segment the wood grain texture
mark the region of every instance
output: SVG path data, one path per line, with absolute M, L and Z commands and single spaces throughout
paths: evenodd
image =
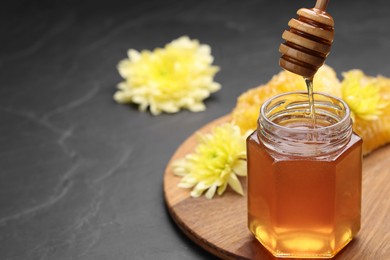
M 210 201 L 204 197 L 195 199 L 190 197 L 189 190 L 176 187 L 181 178 L 174 175 L 172 169 L 172 161 L 182 157 L 193 150 L 197 143 L 194 133 L 179 147 L 169 162 L 164 175 L 164 194 L 168 210 L 174 220 L 184 233 L 196 243 L 213 254 L 224 259 L 275 259 L 252 235 L 247 227 L 246 196 L 242 197 L 228 189 L 223 196 L 217 196 Z M 390 259 L 390 219 L 389 215 L 390 209 L 390 191 L 389 187 L 390 179 L 390 146 L 385 146 L 363 159 L 363 187 L 362 210 L 362 227 L 357 237 L 338 254 L 334 259 Z M 208 132 L 215 126 L 229 120 L 229 116 L 225 116 L 214 121 L 201 128 L 199 132 Z M 246 195 L 246 181 L 242 179 L 242 183 Z

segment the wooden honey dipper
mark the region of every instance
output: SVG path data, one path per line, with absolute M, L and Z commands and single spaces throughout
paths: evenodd
M 298 19 L 291 19 L 288 24 L 290 26 L 290 30 L 285 30 L 282 37 L 286 42 L 282 43 L 279 48 L 279 50 L 282 55 L 279 61 L 279 65 L 283 68 L 287 70 L 300 75 L 305 78 L 312 79 L 317 71 L 323 64 L 330 51 L 334 36 L 334 22 L 332 17 L 325 11 L 329 0 L 317 0 L 315 7 L 311 9 L 302 8 L 297 11 Z

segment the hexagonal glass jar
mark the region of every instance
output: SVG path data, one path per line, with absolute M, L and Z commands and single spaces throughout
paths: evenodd
M 352 240 L 360 229 L 362 170 L 362 139 L 353 133 L 349 107 L 345 102 L 327 94 L 315 93 L 315 121 L 309 116 L 310 108 L 306 92 L 292 92 L 276 96 L 265 102 L 261 107 L 257 130 L 247 138 L 248 174 L 248 227 L 258 240 L 274 255 L 278 257 L 321 258 L 331 258 Z

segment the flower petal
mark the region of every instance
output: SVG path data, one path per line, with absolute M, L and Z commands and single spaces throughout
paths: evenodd
M 226 189 L 226 188 L 228 184 L 229 183 L 224 182 L 226 183 L 224 183 L 220 186 L 219 186 L 217 191 L 218 195 L 222 195 Z
M 201 103 L 196 103 L 192 104 L 189 106 L 188 107 L 189 110 L 193 112 L 197 112 L 204 111 L 206 108 L 204 104 L 200 102 Z
M 229 176 L 229 180 L 228 183 L 231 188 L 236 192 L 241 195 L 244 195 L 243 190 L 241 184 L 236 175 L 232 174 Z
M 212 185 L 208 190 L 205 195 L 207 199 L 212 199 L 216 191 L 217 187 L 216 185 Z
M 193 197 L 196 198 L 201 196 L 204 190 L 201 190 L 193 189 L 190 194 L 192 198 Z
M 244 160 L 238 160 L 235 165 L 234 164 L 233 171 L 239 176 L 247 176 L 247 162 Z

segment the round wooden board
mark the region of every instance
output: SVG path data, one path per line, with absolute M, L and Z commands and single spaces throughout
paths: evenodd
M 276 259 L 252 236 L 247 227 L 246 196 L 241 196 L 228 189 L 222 196 L 215 195 L 214 199 L 209 200 L 204 197 L 190 198 L 190 190 L 177 187 L 181 177 L 174 176 L 171 163 L 175 160 L 183 157 L 194 150 L 197 144 L 196 135 L 194 134 L 181 144 L 166 167 L 164 178 L 164 192 L 166 205 L 171 216 L 176 223 L 187 236 L 200 246 L 215 255 L 223 259 Z M 390 148 L 389 144 L 363 159 L 363 188 L 362 211 L 362 228 L 357 237 L 333 259 L 388 259 L 390 255 Z M 230 120 L 230 115 L 219 118 L 197 131 L 207 133 L 215 126 Z M 246 181 L 244 177 L 241 181 L 246 195 Z

